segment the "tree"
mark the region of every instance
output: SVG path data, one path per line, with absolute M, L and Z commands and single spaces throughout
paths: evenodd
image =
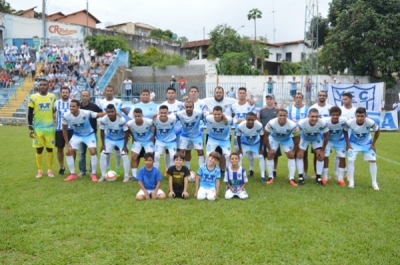
M 121 36 L 114 36 L 100 35 L 97 35 L 93 36 L 87 36 L 85 37 L 84 42 L 88 44 L 89 49 L 94 49 L 96 50 L 98 55 L 102 55 L 109 51 L 112 51 L 117 48 L 122 50 L 125 51 L 130 52 L 131 50 L 129 46 L 127 41 Z
M 0 13 L 12 14 L 16 12 L 16 10 L 12 8 L 11 8 L 10 4 L 4 1 L 0 1 Z
M 327 18 L 323 18 L 320 14 L 311 20 L 310 27 L 307 32 L 307 38 L 310 39 L 315 40 L 317 37 L 317 29 L 318 31 L 318 47 L 323 46 L 329 31 L 329 23 Z
M 216 70 L 219 75 L 259 75 L 259 71 L 253 67 L 249 58 L 248 53 L 244 52 L 239 53 L 235 52 L 231 52 L 223 55 L 222 57 L 216 65 Z
M 42 19 L 42 12 L 38 12 L 34 11 L 34 18 L 41 19 Z
M 254 49 L 256 44 L 257 39 L 256 28 L 256 19 L 262 18 L 262 13 L 259 9 L 255 8 L 254 8 L 250 10 L 247 16 L 248 20 L 254 20 Z M 254 64 L 255 62 L 255 67 L 257 67 L 257 56 L 255 56 Z
M 153 29 L 155 30 L 151 30 L 150 35 L 151 37 L 160 38 L 164 39 L 173 40 L 172 38 L 173 32 L 170 30 L 165 30 L 165 31 L 161 29 Z
M 209 34 L 210 38 L 210 44 L 207 50 L 210 58 L 221 58 L 225 53 L 234 52 L 238 53 L 243 51 L 243 48 L 241 44 L 241 38 L 234 29 L 226 24 L 220 24 L 215 27 Z
M 148 66 L 157 67 L 161 69 L 165 69 L 169 65 L 184 66 L 187 62 L 184 57 L 177 54 L 170 54 L 160 51 L 152 46 L 147 49 L 145 53 L 141 54 L 135 51 L 131 54 L 130 58 L 130 62 L 131 66 Z
M 387 0 L 383 1 L 369 0 L 333 0 L 330 7 L 328 19 L 332 27 L 325 41 L 325 45 L 322 51 L 321 59 L 320 63 L 333 72 L 342 71 L 349 69 L 355 75 L 369 75 L 387 82 L 389 87 L 394 81 L 393 74 L 400 71 L 400 37 L 398 33 L 400 32 L 400 6 L 398 0 Z

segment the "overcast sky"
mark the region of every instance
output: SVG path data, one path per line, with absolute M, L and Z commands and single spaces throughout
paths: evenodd
M 246 0 L 242 1 L 222 0 L 149 0 L 145 1 L 133 0 L 89 0 L 89 12 L 99 19 L 102 23 L 97 26 L 104 29 L 104 24 L 117 24 L 127 22 L 142 22 L 164 30 L 168 29 L 180 36 L 186 36 L 190 41 L 203 39 L 203 28 L 205 28 L 205 38 L 208 38 L 208 33 L 219 24 L 227 24 L 238 31 L 239 35 L 254 36 L 254 22 L 246 20 L 249 10 L 256 8 L 262 11 L 262 19 L 257 19 L 257 36 L 266 37 L 270 42 L 281 42 L 299 40 L 304 38 L 305 3 L 314 2 L 310 0 Z M 47 0 L 47 14 L 55 13 L 60 11 L 66 14 L 81 10 L 86 8 L 86 0 Z M 42 0 L 31 0 L 27 1 L 15 0 L 7 0 L 15 10 L 24 10 L 36 6 L 36 12 L 42 12 Z M 319 0 L 319 13 L 326 17 L 331 0 Z M 276 30 L 274 41 L 274 26 Z

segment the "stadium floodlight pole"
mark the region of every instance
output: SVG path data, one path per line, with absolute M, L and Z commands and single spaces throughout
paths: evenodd
M 86 7 L 86 35 L 88 35 L 88 19 L 89 13 L 88 8 L 89 10 L 89 5 L 88 0 L 87 0 Z
M 46 24 L 46 0 L 42 0 L 42 16 L 43 32 L 43 43 L 45 46 L 46 42 L 47 33 Z

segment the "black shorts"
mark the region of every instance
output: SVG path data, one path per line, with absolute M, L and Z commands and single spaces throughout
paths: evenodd
M 279 149 L 281 149 L 279 145 L 278 149 L 277 149 L 274 157 L 277 158 L 281 156 L 282 156 L 281 150 Z M 264 143 L 263 148 L 263 156 L 266 158 L 268 154 L 266 145 Z
M 182 192 L 175 192 L 174 190 L 175 196 L 174 198 L 178 198 L 185 199 L 182 194 L 184 193 Z
M 65 143 L 62 133 L 62 131 L 56 131 L 55 140 L 55 146 L 58 148 L 63 148 L 65 147 Z M 73 134 L 73 130 L 67 130 L 68 134 L 68 138 L 69 140 L 71 139 Z

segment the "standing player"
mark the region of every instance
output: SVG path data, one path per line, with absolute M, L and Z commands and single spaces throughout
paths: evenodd
M 325 91 L 319 91 L 318 94 L 318 102 L 311 106 L 310 109 L 314 108 L 318 110 L 319 116 L 319 118 L 329 117 L 330 116 L 329 111 L 332 106 L 328 103 L 327 102 L 327 92 Z
M 348 156 L 348 170 L 349 188 L 354 188 L 354 163 L 359 152 L 362 152 L 364 160 L 369 162 L 371 178 L 372 180 L 372 186 L 374 190 L 379 190 L 379 187 L 377 181 L 376 149 L 375 145 L 380 133 L 379 125 L 374 122 L 374 120 L 367 118 L 366 109 L 362 107 L 356 108 L 356 118 L 350 120 L 346 123 L 349 128 L 350 132 L 350 139 L 346 139 L 347 144 Z M 373 130 L 375 133 L 373 139 L 372 139 L 370 131 Z
M 141 108 L 135 108 L 133 112 L 134 116 L 132 120 L 128 121 L 127 125 L 131 130 L 133 136 L 131 153 L 132 153 L 131 161 L 132 169 L 132 176 L 134 180 L 137 175 L 137 170 L 139 163 L 139 155 L 142 149 L 144 149 L 146 153 L 154 153 L 154 133 L 151 127 L 153 126 L 153 121 L 147 118 L 143 118 L 143 113 Z M 127 145 L 128 139 L 125 139 L 124 145 Z
M 265 166 L 263 152 L 263 142 L 260 136 L 264 136 L 263 128 L 262 124 L 256 120 L 256 113 L 250 112 L 246 114 L 246 119 L 239 124 L 236 130 L 237 141 L 239 150 L 238 153 L 241 162 L 243 156 L 250 155 L 258 158 L 260 170 L 261 180 L 262 183 L 265 183 Z M 239 163 L 242 165 L 242 162 Z M 230 158 L 232 159 L 232 155 Z
M 39 93 L 33 94 L 30 98 L 28 105 L 28 121 L 30 133 L 30 137 L 33 138 L 33 146 L 36 150 L 36 161 L 38 169 L 36 176 L 36 178 L 40 178 L 43 176 L 42 163 L 43 158 L 42 157 L 43 149 L 46 148 L 47 154 L 47 164 L 48 168 L 47 175 L 50 177 L 54 177 L 52 170 L 53 153 L 55 133 L 53 119 L 54 109 L 54 105 L 56 98 L 54 94 L 48 92 L 48 88 L 49 84 L 47 80 L 42 79 L 39 84 Z
M 299 121 L 298 125 L 301 131 L 300 134 L 300 139 L 299 150 L 296 155 L 296 160 L 299 177 L 297 182 L 301 185 L 305 184 L 304 183 L 303 168 L 303 161 L 304 153 L 310 143 L 312 146 L 316 160 L 316 178 L 315 183 L 319 185 L 323 185 L 321 177 L 324 165 L 324 155 L 326 146 L 328 142 L 329 136 L 329 130 L 326 124 L 323 120 L 319 118 L 319 114 L 317 108 L 311 108 L 309 112 L 308 117 Z M 321 133 L 324 135 L 322 140 Z M 324 91 L 320 91 L 320 93 Z
M 135 104 L 133 109 L 132 107 L 128 115 L 129 119 L 134 119 L 134 109 L 138 108 L 142 110 L 143 118 L 152 119 L 153 116 L 157 114 L 158 108 L 158 104 L 150 100 L 150 90 L 146 89 L 141 90 L 140 102 Z
M 342 100 L 343 106 L 340 107 L 342 114 L 340 114 L 348 119 L 352 119 L 355 118 L 355 113 L 356 109 L 357 108 L 352 105 L 352 100 L 353 96 L 352 93 L 348 92 L 342 94 Z
M 107 162 L 108 158 L 115 148 L 116 147 L 120 150 L 122 150 L 121 154 L 123 159 L 124 169 L 124 174 L 125 176 L 123 182 L 128 182 L 129 180 L 130 163 L 129 162 L 129 151 L 128 151 L 125 139 L 128 139 L 129 135 L 129 129 L 124 118 L 118 117 L 114 104 L 109 104 L 106 109 L 107 111 L 107 115 L 101 118 L 99 124 L 100 130 L 100 134 L 102 146 L 101 147 L 100 166 L 102 175 L 98 182 L 104 181 L 107 170 Z
M 70 111 L 64 114 L 63 121 L 63 135 L 67 148 L 67 163 L 70 171 L 70 175 L 63 181 L 71 181 L 76 179 L 77 177 L 75 173 L 74 157 L 76 150 L 80 150 L 81 145 L 82 143 L 86 144 L 89 150 L 91 157 L 91 177 L 93 182 L 97 181 L 96 173 L 97 161 L 96 140 L 94 131 L 90 123 L 90 118 L 94 118 L 103 117 L 106 113 L 97 113 L 85 110 L 80 110 L 80 105 L 78 100 L 74 99 L 70 103 Z M 67 129 L 69 125 L 74 131 L 71 141 L 69 141 Z
M 296 166 L 295 155 L 298 148 L 299 142 L 299 129 L 296 123 L 288 119 L 287 118 L 287 110 L 281 108 L 278 113 L 277 118 L 271 119 L 265 127 L 264 138 L 265 145 L 268 151 L 267 164 L 267 169 L 269 176 L 267 183 L 269 185 L 274 182 L 274 177 L 272 172 L 274 167 L 274 161 L 275 153 L 278 149 L 281 144 L 288 159 L 289 180 L 289 184 L 293 186 L 298 186 L 294 178 Z
M 153 123 L 155 127 L 155 133 L 156 131 L 155 137 L 156 139 L 154 151 L 155 153 L 155 160 L 154 164 L 156 168 L 160 168 L 159 167 L 160 158 L 165 148 L 169 151 L 169 159 L 168 161 L 172 161 L 177 149 L 176 147 L 177 137 L 174 128 L 176 121 L 175 115 L 168 115 L 168 107 L 165 105 L 161 105 L 159 109 L 159 114 L 154 118 Z M 168 162 L 167 167 L 174 165 Z M 165 155 L 168 157 L 168 154 Z
M 233 120 L 231 117 L 224 115 L 221 106 L 215 106 L 213 109 L 213 113 L 206 116 L 208 138 L 206 146 L 207 153 L 208 157 L 210 153 L 217 150 L 219 147 L 223 156 L 225 156 L 225 160 L 220 160 L 221 175 L 224 176 L 224 170 L 227 166 L 231 152 L 230 131 L 233 124 Z
M 325 149 L 325 157 L 324 162 L 323 177 L 322 182 L 325 186 L 328 182 L 329 158 L 332 149 L 335 149 L 336 156 L 339 160 L 338 171 L 338 184 L 341 186 L 346 186 L 343 178 L 345 170 L 345 165 L 346 145 L 345 138 L 348 139 L 347 130 L 347 124 L 346 126 L 347 119 L 341 115 L 341 110 L 338 106 L 333 106 L 330 110 L 330 117 L 325 118 L 321 119 L 326 123 L 329 130 L 329 138 L 328 143 Z
M 59 175 L 64 175 L 65 171 L 64 162 L 64 152 L 65 142 L 62 133 L 62 119 L 64 114 L 69 111 L 70 107 L 69 108 L 70 102 L 70 91 L 68 87 L 62 87 L 60 91 L 61 99 L 57 100 L 54 105 L 54 110 L 56 114 L 56 133 L 55 135 L 57 151 L 57 156 L 60 167 L 59 171 Z M 73 132 L 72 128 L 68 126 L 67 131 L 69 139 L 71 139 Z
M 197 152 L 199 161 L 199 165 L 204 164 L 203 139 L 203 135 L 200 127 L 204 118 L 203 112 L 194 109 L 194 103 L 189 100 L 185 102 L 185 110 L 180 111 L 176 113 L 177 120 L 181 122 L 182 130 L 178 145 L 178 152 L 185 153 L 189 146 L 194 148 Z M 186 162 L 186 167 L 190 169 L 190 161 Z

